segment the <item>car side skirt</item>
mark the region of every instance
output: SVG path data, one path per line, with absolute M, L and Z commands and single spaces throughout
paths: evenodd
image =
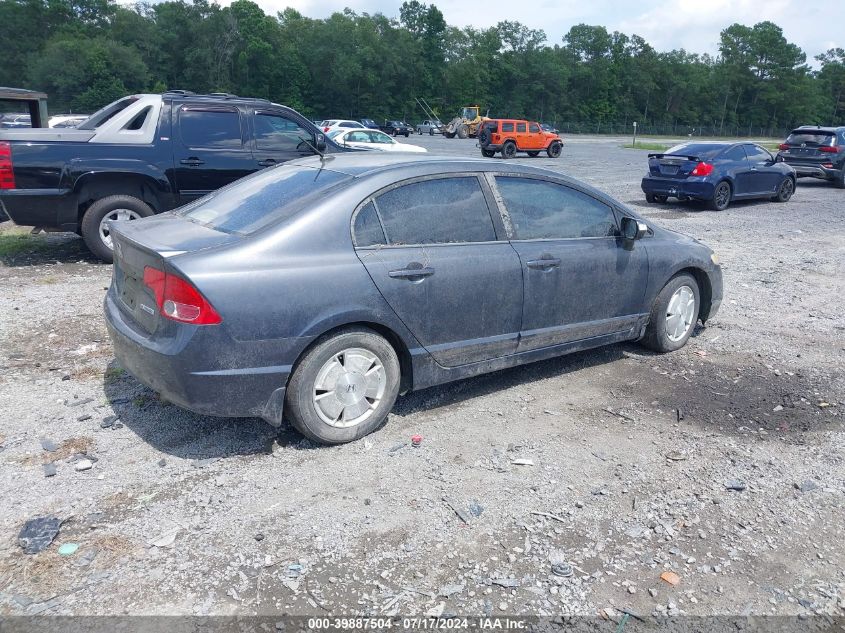
M 413 389 L 418 390 L 450 382 L 517 366 L 616 343 L 641 339 L 648 321 L 648 314 L 637 315 L 635 324 L 628 329 L 615 333 L 592 337 L 529 351 L 520 352 L 505 356 L 450 368 L 437 364 L 426 350 L 421 348 L 410 350 L 413 364 Z

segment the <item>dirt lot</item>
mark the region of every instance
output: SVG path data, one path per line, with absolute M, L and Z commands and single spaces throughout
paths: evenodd
M 606 190 L 661 224 L 706 241 L 723 260 L 726 296 L 720 313 L 678 353 L 656 357 L 632 343 L 532 365 L 401 397 L 386 427 L 363 441 L 332 449 L 312 445 L 287 428 L 278 432 L 260 420 L 215 419 L 193 415 L 161 401 L 115 365 L 100 313 L 111 267 L 93 261 L 76 235 L 29 236 L 5 223 L 0 231 L 0 614 L 421 614 L 622 614 L 845 614 L 845 449 L 842 441 L 845 394 L 845 191 L 803 180 L 791 203 L 742 202 L 719 214 L 690 204 L 645 205 L 639 188 L 646 152 L 620 148 L 621 141 L 581 137 L 568 142 L 560 159 L 518 159 L 565 172 Z M 52 513 L 65 521 L 50 548 L 27 556 L 17 542 L 25 520 Z M 437 152 L 475 156 L 475 142 L 425 137 L 409 139 Z M 59 555 L 60 545 L 79 544 L 74 554 Z M 409 446 L 415 432 L 425 437 L 419 449 Z M 89 470 L 77 470 L 83 458 L 94 462 Z

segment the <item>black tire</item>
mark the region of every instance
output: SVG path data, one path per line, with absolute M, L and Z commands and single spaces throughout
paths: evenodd
M 433 128 L 429 128 L 429 135 L 432 136 L 434 135 L 434 131 Z
M 404 134 L 405 138 L 408 138 L 410 133 L 407 130 Z
M 647 203 L 653 203 L 657 200 L 656 199 L 655 195 L 651 193 L 646 193 L 645 195 L 645 199 Z
M 482 149 L 481 152 L 483 156 L 487 158 L 491 158 L 495 156 L 495 152 L 494 150 Z
M 845 189 L 845 167 L 844 165 L 838 176 L 834 181 L 835 186 L 841 189 Z
M 106 216 L 118 209 L 125 209 L 140 217 L 147 217 L 155 214 L 152 207 L 136 197 L 125 195 L 113 195 L 98 200 L 91 204 L 84 214 L 81 224 L 81 234 L 89 250 L 97 257 L 107 263 L 112 263 L 113 257 L 111 247 L 103 241 L 100 231 L 100 224 Z
M 399 361 L 395 351 L 388 341 L 374 331 L 363 328 L 345 328 L 325 336 L 318 341 L 298 362 L 288 383 L 286 394 L 286 416 L 297 430 L 311 440 L 326 444 L 340 444 L 358 439 L 378 429 L 385 423 L 399 392 L 401 373 Z M 384 392 L 376 407 L 365 419 L 353 426 L 345 428 L 332 426 L 321 417 L 314 402 L 315 383 L 322 368 L 334 357 L 351 348 L 363 349 L 378 358 L 385 372 Z
M 456 131 L 459 139 L 465 139 L 469 137 L 469 132 L 468 128 L 465 124 L 461 124 Z
M 668 196 L 664 195 L 654 195 L 654 200 L 659 203 L 666 203 L 668 199 Z
M 648 325 L 641 343 L 652 350 L 661 353 L 674 351 L 684 346 L 695 328 L 700 310 L 700 291 L 696 281 L 690 274 L 682 273 L 670 279 L 657 296 L 652 306 Z M 675 293 L 685 286 L 692 290 L 694 298 L 694 310 L 691 321 L 686 327 L 684 334 L 676 340 L 670 338 L 667 329 L 667 318 L 669 314 L 670 301 Z
M 795 183 L 791 177 L 787 176 L 781 182 L 777 190 L 777 194 L 774 198 L 775 201 L 782 203 L 788 202 L 794 193 L 795 189 Z
M 533 158 L 538 156 L 540 152 L 538 151 L 529 151 L 527 152 L 528 156 Z
M 455 137 L 455 133 L 445 132 L 444 133 L 445 137 L 451 139 Z
M 502 147 L 501 152 L 502 158 L 506 159 L 510 159 L 515 157 L 517 150 L 516 144 L 512 141 L 506 141 Z
M 551 158 L 557 158 L 561 155 L 562 151 L 562 144 L 556 141 L 551 144 L 547 149 L 547 155 Z
M 488 129 L 483 129 L 478 133 L 479 144 L 482 148 L 486 148 L 490 143 L 492 138 L 491 133 Z
M 713 196 L 710 200 L 707 201 L 707 207 L 712 210 L 721 211 L 726 209 L 730 203 L 732 193 L 732 189 L 730 183 L 726 181 L 721 181 L 716 185 Z

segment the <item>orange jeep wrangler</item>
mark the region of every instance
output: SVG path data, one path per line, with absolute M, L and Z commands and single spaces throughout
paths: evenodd
M 537 122 L 531 122 L 524 120 L 502 119 L 491 119 L 482 123 L 482 127 L 478 134 L 479 144 L 484 157 L 493 157 L 497 151 L 501 151 L 501 156 L 506 159 L 513 158 L 517 152 L 525 152 L 532 157 L 538 156 L 541 151 L 545 150 L 550 158 L 556 158 L 560 156 L 562 150 L 563 142 L 559 135 L 555 133 L 545 132 Z

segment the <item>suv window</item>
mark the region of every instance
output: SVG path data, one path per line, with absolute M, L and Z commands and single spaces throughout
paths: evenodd
M 821 131 L 817 130 L 795 130 L 787 138 L 786 143 L 792 145 L 800 145 L 805 144 L 809 147 L 814 147 L 826 145 L 830 145 L 834 135 L 832 132 Z
M 536 123 L 531 123 L 529 126 L 529 132 L 532 133 L 539 133 L 540 131 L 540 126 Z
M 386 243 L 384 232 L 373 203 L 369 202 L 359 210 L 355 218 L 353 231 L 355 247 L 364 247 L 376 245 L 382 245 Z
M 520 133 L 525 133 L 526 131 L 526 123 L 522 122 L 523 123 L 517 123 L 517 132 Z
M 754 144 L 748 144 L 744 146 L 749 161 L 757 163 L 770 162 L 772 161 L 772 156 L 768 151 Z
M 256 146 L 258 149 L 295 152 L 299 149 L 308 149 L 305 141 L 310 142 L 312 135 L 293 121 L 280 115 L 258 112 L 254 120 Z
M 388 242 L 392 244 L 421 244 L 495 241 L 496 237 L 488 207 L 478 180 L 475 176 L 436 179 L 416 182 L 393 189 L 377 197 L 376 201 Z
M 723 154 L 722 158 L 733 161 L 746 161 L 746 154 L 745 150 L 741 144 L 736 146 L 732 147 Z
M 501 195 L 506 205 L 517 239 L 538 239 L 604 237 L 616 235 L 616 222 L 612 209 L 607 205 L 584 193 L 563 185 L 546 181 L 516 177 L 497 176 L 496 181 Z
M 242 148 L 242 139 L 240 117 L 238 110 L 234 109 L 209 109 L 183 108 L 180 112 L 179 118 L 180 124 L 180 133 L 183 144 L 188 147 L 219 148 L 238 149 Z
M 509 132 L 513 132 L 514 130 L 514 123 L 512 122 L 503 122 L 501 127 L 503 133 Z

